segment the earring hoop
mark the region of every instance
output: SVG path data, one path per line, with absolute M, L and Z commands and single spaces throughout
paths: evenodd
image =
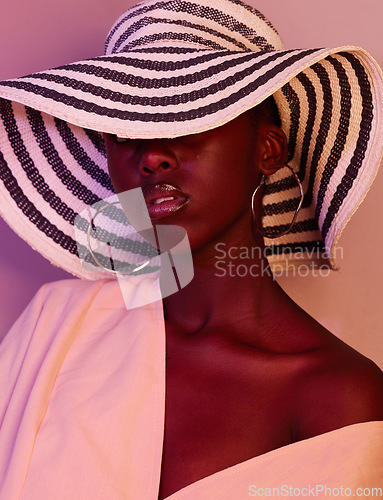
M 112 202 L 97 209 L 95 215 L 91 218 L 87 234 L 87 240 L 90 253 L 92 257 L 98 266 L 104 270 L 114 275 L 121 274 L 129 275 L 139 271 L 146 267 L 150 262 L 151 259 L 148 259 L 147 261 L 133 269 L 131 269 L 126 273 L 122 273 L 108 268 L 101 263 L 96 256 L 92 248 L 90 238 L 92 230 L 95 226 L 94 221 L 98 214 L 111 205 L 116 205 L 120 203 L 119 201 L 115 202 Z M 111 256 L 110 257 L 111 264 L 113 267 L 113 260 Z M 108 241 L 107 245 L 110 247 L 110 243 Z
M 300 199 L 296 209 L 292 220 L 288 228 L 284 231 L 276 235 L 270 236 L 266 236 L 262 230 L 257 230 L 266 238 L 271 239 L 275 239 L 288 234 L 291 230 L 296 220 L 299 211 L 301 207 L 303 202 L 304 196 L 302 185 L 300 179 L 294 171 L 289 165 L 285 165 L 291 172 L 299 188 L 300 192 Z M 253 222 L 254 226 L 256 220 L 254 202 L 256 194 L 260 188 L 260 187 L 264 185 L 266 177 L 263 175 L 259 184 L 255 189 L 252 195 L 251 203 L 252 217 Z

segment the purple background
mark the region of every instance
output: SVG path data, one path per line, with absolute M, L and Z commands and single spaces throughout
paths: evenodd
M 278 281 L 296 301 L 326 327 L 383 366 L 383 351 L 381 333 L 383 310 L 381 306 L 383 272 L 381 264 L 383 241 L 383 234 L 381 226 L 383 179 L 380 171 L 378 177 L 366 200 L 347 227 L 340 242 L 345 255 L 340 272 L 334 272 L 327 278 L 306 277 L 282 278 Z M 103 42 L 110 27 L 118 16 L 134 2 L 118 0 L 99 1 L 89 0 L 68 0 L 64 3 L 47 0 L 31 0 L 17 3 L 12 0 L 2 0 L 0 23 L 0 79 L 10 78 L 103 53 Z M 360 45 L 368 49 L 382 65 L 383 59 L 383 46 L 380 35 L 383 4 L 381 0 L 350 1 L 346 0 L 324 0 L 317 2 L 302 0 L 278 1 L 261 0 L 249 2 L 270 18 L 279 31 L 287 47 Z M 72 277 L 43 259 L 16 235 L 0 219 L 0 337 L 6 332 L 39 287 L 45 282 Z

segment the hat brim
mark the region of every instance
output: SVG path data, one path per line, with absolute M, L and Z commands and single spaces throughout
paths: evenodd
M 335 243 L 348 220 L 365 195 L 376 173 L 383 148 L 378 129 L 382 114 L 383 80 L 381 70 L 369 54 L 355 47 L 341 47 L 334 49 L 301 49 L 270 52 L 148 49 L 99 57 L 28 76 L 0 83 L 0 130 L 1 214 L 16 232 L 53 263 L 82 278 L 97 279 L 103 274 L 90 272 L 81 265 L 74 227 L 76 216 L 101 199 L 109 198 L 114 192 L 108 174 L 102 132 L 143 139 L 174 137 L 202 132 L 224 124 L 274 94 L 290 146 L 289 163 L 301 179 L 305 192 L 304 205 L 291 233 L 276 240 L 266 240 L 275 254 L 291 249 L 293 254 L 303 249 L 324 249 L 335 268 Z M 264 228 L 266 235 L 278 234 L 291 222 L 297 195 L 293 184 L 282 170 L 271 179 L 264 197 Z

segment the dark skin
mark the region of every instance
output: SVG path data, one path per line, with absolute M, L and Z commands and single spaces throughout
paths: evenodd
M 183 138 L 118 142 L 111 136 L 105 136 L 111 180 L 117 192 L 163 182 L 171 184 L 188 194 L 189 200 L 181 209 L 159 220 L 152 220 L 153 224 L 175 224 L 186 228 L 192 250 L 195 275 L 191 283 L 177 293 L 164 299 L 165 322 L 167 338 L 167 362 L 165 430 L 160 497 L 164 498 L 199 479 L 277 448 L 352 424 L 383 419 L 383 376 L 378 367 L 324 329 L 287 296 L 269 274 L 260 272 L 258 276 L 217 276 L 215 244 L 225 243 L 225 248 L 262 246 L 262 238 L 251 230 L 250 198 L 262 175 L 270 175 L 284 165 L 287 153 L 286 138 L 280 128 L 266 120 L 255 125 L 248 112 L 222 127 Z M 249 265 L 263 265 L 256 252 Z M 261 198 L 257 199 L 259 228 Z

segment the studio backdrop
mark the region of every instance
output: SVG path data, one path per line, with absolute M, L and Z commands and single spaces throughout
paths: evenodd
M 332 332 L 383 367 L 383 309 L 381 305 L 383 274 L 381 262 L 383 254 L 383 230 L 381 221 L 383 210 L 383 177 L 380 171 L 364 202 L 347 226 L 341 238 L 337 256 L 341 271 L 325 273 L 294 273 L 276 278 L 290 296 L 304 309 Z M 68 0 L 64 3 L 47 0 L 2 0 L 0 22 L 0 81 L 102 54 L 106 34 L 117 17 L 135 2 L 128 0 Z M 383 65 L 383 47 L 380 36 L 383 7 L 381 0 L 324 0 L 320 2 L 265 0 L 247 0 L 271 20 L 281 35 L 287 48 L 302 47 L 333 47 L 345 45 L 357 45 L 365 48 Z M 3 336 L 40 286 L 49 281 L 73 278 L 69 274 L 53 266 L 33 250 L 0 219 L 0 338 Z

